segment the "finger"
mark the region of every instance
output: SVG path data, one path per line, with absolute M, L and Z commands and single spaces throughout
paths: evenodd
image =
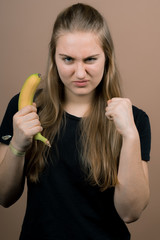
M 116 98 L 109 99 L 107 102 L 108 105 L 115 104 L 119 103 L 119 102 L 123 101 L 123 98 L 115 97 Z
M 111 99 L 110 98 L 109 103 L 123 102 L 129 103 L 132 104 L 130 99 L 129 98 L 125 98 L 115 97 Z
M 39 115 L 35 112 L 30 112 L 32 113 L 29 113 L 23 116 L 20 117 L 22 117 L 22 121 L 30 121 L 36 119 L 40 120 L 39 119 Z
M 109 101 L 113 102 L 122 100 L 124 98 L 118 97 L 113 97 L 113 98 L 109 100 Z
M 110 107 L 115 105 L 120 101 L 117 97 L 117 99 L 113 98 L 111 100 L 110 98 L 107 102 L 107 106 Z
M 108 120 L 112 121 L 113 120 L 113 116 L 109 115 L 107 115 L 105 116 L 109 119 Z
M 34 119 L 30 121 L 29 121 L 24 124 L 26 129 L 30 129 L 36 127 L 36 126 L 40 126 L 41 128 L 41 124 L 39 120 L 38 119 Z
M 114 104 L 112 104 L 110 103 L 105 109 L 106 112 L 110 112 L 114 110 Z
M 110 104 L 112 101 L 112 99 L 109 99 L 107 102 L 107 104 Z
M 34 102 L 31 104 L 35 107 L 36 107 L 36 103 Z
M 17 114 L 19 115 L 23 115 L 22 116 L 32 112 L 37 112 L 37 108 L 36 107 L 32 105 L 27 105 L 29 106 L 26 106 L 20 110 L 19 111 Z
M 28 128 L 27 130 L 23 131 L 23 135 L 26 139 L 30 139 L 39 132 L 42 132 L 43 128 L 40 126 L 36 126 L 32 128 Z
M 106 110 L 105 115 L 109 120 L 113 120 L 114 118 L 113 113 L 111 111 L 107 111 Z
M 111 115 L 106 115 L 107 118 L 109 118 L 107 119 L 111 121 L 114 120 L 113 116 Z

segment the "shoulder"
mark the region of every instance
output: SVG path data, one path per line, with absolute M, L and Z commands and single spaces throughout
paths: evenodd
M 8 106 L 16 107 L 18 110 L 18 105 L 19 93 L 17 94 L 11 98 L 8 104 Z
M 19 93 L 17 94 L 11 98 L 7 106 L 6 111 L 4 115 L 5 118 L 6 115 L 10 117 L 11 116 L 15 114 L 18 110 L 18 105 Z
M 12 116 L 10 115 L 14 115 L 18 110 L 18 105 L 19 93 L 17 94 L 16 95 L 12 97 L 8 104 L 5 114 L 6 116 L 6 114 Z
M 0 142 L 4 143 L 5 144 L 9 144 L 9 143 L 11 139 L 10 139 L 13 135 L 13 118 L 14 114 L 18 111 L 18 102 L 19 94 L 18 94 L 11 98 L 11 100 L 9 102 L 5 113 L 0 126 Z
M 134 105 L 132 105 L 133 114 L 135 119 L 138 119 L 136 118 L 147 116 L 146 112 L 143 110 Z
M 135 124 L 139 133 L 140 137 L 140 139 L 145 139 L 145 141 L 151 142 L 151 130 L 150 121 L 148 116 L 146 112 L 145 113 L 142 109 L 136 108 L 138 107 L 133 106 L 133 112 Z
M 148 123 L 150 125 L 149 121 L 149 117 L 146 112 L 139 108 L 133 105 L 132 107 L 134 119 L 136 126 L 139 127 L 142 125 L 144 125 Z
M 140 141 L 141 145 L 141 149 L 142 159 L 146 161 L 149 161 L 150 157 L 151 143 L 151 132 L 150 121 L 148 116 L 146 112 L 145 112 L 141 109 L 140 109 L 135 106 L 132 107 L 133 111 L 133 112 L 135 124 L 139 133 Z

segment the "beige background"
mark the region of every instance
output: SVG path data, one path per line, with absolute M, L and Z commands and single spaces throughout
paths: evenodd
M 116 50 L 117 61 L 122 75 L 125 95 L 131 99 L 133 104 L 146 111 L 150 118 L 152 130 L 152 142 L 151 161 L 149 164 L 151 195 L 150 204 L 137 222 L 129 225 L 129 228 L 132 234 L 132 240 L 158 240 L 160 233 L 159 220 L 160 222 L 160 190 L 159 186 L 160 180 L 160 166 L 159 155 L 160 157 L 159 136 L 160 131 L 159 122 L 160 117 L 159 110 L 160 74 L 160 0 L 155 0 L 90 0 L 83 1 L 96 7 L 107 19 L 110 27 Z M 16 0 L 12 1 L 0 0 L 0 103 L 0 121 L 1 121 L 10 98 L 19 91 L 25 79 L 31 74 L 37 72 L 44 74 L 46 66 L 48 47 L 53 23 L 58 12 L 68 5 L 78 1 L 64 0 L 55 1 L 53 0 Z M 8 209 L 0 208 L 0 240 L 17 240 L 19 235 L 24 215 L 26 204 L 26 188 L 24 193 L 20 200 Z

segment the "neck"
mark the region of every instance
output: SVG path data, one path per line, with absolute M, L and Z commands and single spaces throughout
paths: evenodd
M 84 117 L 86 115 L 90 108 L 92 100 L 92 98 L 88 96 L 81 96 L 75 95 L 77 96 L 72 96 L 71 98 L 71 96 L 68 98 L 66 97 L 65 101 L 63 106 L 65 111 L 72 115 L 79 117 Z

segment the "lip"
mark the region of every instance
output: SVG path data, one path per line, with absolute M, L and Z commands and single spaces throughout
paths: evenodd
M 79 87 L 83 87 L 87 85 L 88 84 L 88 80 L 80 80 L 78 81 L 74 81 L 73 83 L 77 86 Z

